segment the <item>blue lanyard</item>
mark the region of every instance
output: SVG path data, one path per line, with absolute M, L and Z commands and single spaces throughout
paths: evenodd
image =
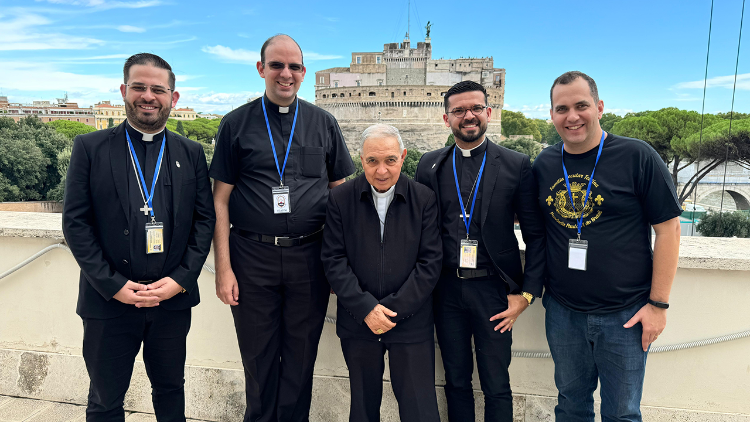
M 471 208 L 468 221 L 466 217 L 466 212 L 462 198 L 459 182 L 457 177 L 455 160 L 456 162 L 456 147 L 454 147 L 453 158 L 453 166 L 454 178 L 457 190 L 458 197 L 460 204 L 462 208 L 462 216 L 466 227 L 467 239 L 469 238 L 469 232 L 471 220 L 474 215 L 474 208 L 481 179 L 485 165 L 486 157 L 486 150 L 484 155 L 477 179 L 476 185 L 473 196 Z
M 267 115 L 265 104 L 264 97 L 262 97 L 262 107 L 270 141 L 276 166 L 280 177 L 280 185 L 283 186 L 283 174 L 286 166 L 289 153 L 292 142 L 297 119 L 299 104 L 299 99 L 297 99 L 297 103 L 296 107 L 291 131 L 284 161 L 283 166 L 279 169 L 279 164 L 271 131 Z
M 606 134 L 606 132 L 602 131 L 602 136 L 599 145 L 596 161 L 589 180 L 588 185 L 581 212 L 581 216 L 576 218 L 577 224 L 577 228 L 578 240 L 580 240 L 581 231 L 584 211 L 587 203 L 594 177 L 595 170 L 600 158 L 602 152 L 603 144 Z M 564 162 L 564 143 L 561 148 L 562 166 L 565 178 L 567 190 L 571 203 L 571 205 L 575 214 L 575 204 L 573 200 L 572 193 L 566 168 Z
M 165 132 L 156 166 L 155 172 L 156 172 L 153 178 L 151 191 L 149 192 L 145 179 L 128 133 L 127 128 L 125 129 L 126 137 L 130 150 L 132 160 L 140 178 L 139 189 L 142 182 L 142 196 L 144 196 L 144 202 L 148 205 L 153 222 L 154 217 L 152 200 L 155 192 L 155 186 L 160 173 L 161 164 L 163 156 L 166 138 L 166 134 Z

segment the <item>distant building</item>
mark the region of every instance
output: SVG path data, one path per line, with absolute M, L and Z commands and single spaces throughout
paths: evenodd
M 493 57 L 448 59 L 433 60 L 430 37 L 412 49 L 408 36 L 402 43 L 385 43 L 382 52 L 352 52 L 350 67 L 335 67 L 315 72 L 315 104 L 333 114 L 338 120 L 351 152 L 358 151 L 357 136 L 368 126 L 377 122 L 384 122 L 395 126 L 400 130 L 407 147 L 427 151 L 443 146 L 450 132 L 443 122 L 444 107 L 443 98 L 450 87 L 458 82 L 470 80 L 483 85 L 487 91 L 487 102 L 493 110 L 487 133 L 496 141 L 500 141 L 501 125 L 501 113 L 504 103 L 505 69 L 494 67 Z
M 126 119 L 126 115 L 124 105 L 112 105 L 110 101 L 102 101 L 93 106 L 94 111 L 96 115 L 96 128 L 100 130 L 105 129 L 109 127 L 109 119 L 113 119 L 113 125 L 116 126 L 122 123 Z
M 170 118 L 177 120 L 184 120 L 182 121 L 190 120 L 194 120 L 199 116 L 193 109 L 189 108 L 173 108 L 170 113 Z
M 59 99 L 54 103 L 47 101 L 35 101 L 31 104 L 10 103 L 7 97 L 3 96 L 0 99 L 0 116 L 10 117 L 16 122 L 25 117 L 32 116 L 38 117 L 42 122 L 47 123 L 58 120 L 77 121 L 95 127 L 95 115 L 92 108 L 79 107 L 77 103 L 69 102 L 67 98 Z

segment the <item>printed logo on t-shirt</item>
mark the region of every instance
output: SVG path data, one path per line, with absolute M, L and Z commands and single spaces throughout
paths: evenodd
M 547 197 L 545 201 L 550 209 L 549 213 L 556 222 L 566 228 L 577 228 L 577 220 L 582 214 L 584 219 L 583 226 L 587 226 L 593 223 L 601 217 L 602 213 L 601 209 L 597 209 L 602 205 L 604 199 L 598 191 L 599 185 L 595 178 L 584 209 L 584 200 L 590 175 L 578 174 L 570 174 L 569 178 L 573 203 L 571 204 L 564 177 L 559 179 L 550 188 L 551 194 Z

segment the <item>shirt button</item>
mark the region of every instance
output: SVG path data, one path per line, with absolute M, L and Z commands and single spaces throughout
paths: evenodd
M 129 262 L 125 259 L 122 260 L 123 264 L 127 265 L 128 263 Z
M 127 229 L 123 231 L 124 235 L 127 235 L 125 236 L 129 235 L 129 231 Z

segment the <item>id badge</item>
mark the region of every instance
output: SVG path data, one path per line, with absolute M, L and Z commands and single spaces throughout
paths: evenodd
M 587 267 L 587 257 L 588 241 L 584 240 L 570 239 L 569 241 L 568 256 L 568 267 L 575 270 L 586 271 Z
M 272 201 L 274 213 L 275 214 L 291 213 L 290 195 L 290 191 L 288 186 L 281 186 L 272 188 Z
M 460 240 L 459 255 L 459 268 L 470 268 L 475 269 L 477 266 L 477 261 L 478 241 L 474 240 L 464 239 Z
M 164 253 L 163 232 L 163 223 L 159 222 L 154 222 L 150 223 L 147 223 L 145 227 L 146 231 L 147 249 L 146 253 L 149 254 L 160 253 Z

